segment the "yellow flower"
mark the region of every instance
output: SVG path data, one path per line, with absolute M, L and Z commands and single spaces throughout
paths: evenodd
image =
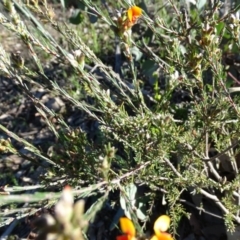
M 162 234 L 158 236 L 154 235 L 150 240 L 173 240 L 173 239 L 169 233 L 160 233 Z
M 170 218 L 166 215 L 162 215 L 155 221 L 154 225 L 154 229 L 155 235 L 149 240 L 173 240 L 173 239 L 169 233 L 166 233 L 166 232 L 170 225 Z
M 167 229 L 169 228 L 170 222 L 170 218 L 166 215 L 162 215 L 155 221 L 154 225 L 154 229 L 155 235 L 149 240 L 173 240 L 172 236 L 168 233 L 166 233 Z M 124 218 L 120 218 L 120 227 L 124 235 L 118 236 L 117 235 L 117 240 L 136 240 L 136 231 L 134 226 L 131 220 L 125 217 Z
M 155 233 L 159 231 L 164 232 L 166 232 L 170 225 L 170 220 L 169 216 L 165 215 L 160 216 L 155 222 L 154 225 L 154 231 Z

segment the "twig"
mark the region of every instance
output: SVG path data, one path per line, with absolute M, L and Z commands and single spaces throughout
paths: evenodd
M 119 39 L 116 36 L 115 41 L 115 46 L 116 44 L 115 53 L 115 69 L 114 69 L 117 74 L 121 75 L 121 61 L 122 63 L 121 55 L 121 51 Z
M 211 194 L 206 191 L 202 189 L 200 189 L 200 193 L 202 194 L 209 199 L 213 200 L 220 208 L 225 214 L 229 214 L 230 213 L 228 209 L 224 206 L 216 195 Z M 232 214 L 231 214 L 234 219 L 237 223 L 240 223 L 240 219 L 239 217 Z
M 184 178 L 182 176 L 173 165 L 167 158 L 164 158 L 164 160 L 169 166 L 173 171 L 179 178 Z
M 222 182 L 222 178 L 216 170 L 213 165 L 212 162 L 208 161 L 207 164 L 208 167 L 212 173 L 218 181 L 218 182 Z M 208 155 L 209 149 L 209 140 L 208 142 L 209 137 L 208 133 L 206 130 L 205 139 L 205 154 L 206 158 L 209 158 L 209 153 Z
M 240 81 L 234 76 L 233 75 L 231 72 L 228 72 L 228 75 L 239 85 L 240 85 Z
M 188 205 L 200 211 L 201 212 L 203 212 L 207 214 L 215 217 L 221 219 L 223 219 L 223 217 L 210 212 L 204 209 L 205 208 L 198 207 L 193 204 L 189 202 L 184 199 L 181 199 L 180 197 L 179 201 L 186 204 L 187 205 Z
M 237 140 L 237 141 L 228 147 L 220 153 L 219 153 L 213 157 L 209 158 L 201 158 L 201 160 L 206 161 L 212 161 L 220 157 L 225 153 L 230 150 L 230 149 L 235 147 L 239 144 L 239 140 Z
M 13 230 L 16 226 L 19 221 L 20 220 L 14 219 L 3 234 L 1 235 L 0 239 L 3 240 L 7 240 L 9 236 Z

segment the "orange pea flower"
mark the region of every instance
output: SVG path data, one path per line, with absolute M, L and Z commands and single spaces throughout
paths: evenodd
M 116 24 L 116 28 L 115 25 L 113 28 L 115 32 L 120 38 L 124 40 L 124 42 L 129 42 L 127 41 L 131 36 L 131 29 L 134 24 L 136 24 L 138 19 L 142 16 L 142 11 L 143 11 L 140 7 L 136 6 L 131 6 L 131 7 L 124 11 L 123 10 L 119 11 L 117 11 L 115 16 L 113 16 L 113 20 Z
M 142 16 L 142 9 L 136 6 L 134 6 L 130 7 L 127 11 L 127 18 L 125 22 L 124 23 L 124 28 L 125 30 L 130 29 L 135 23 L 136 25 L 137 20 Z
M 131 220 L 125 217 L 121 218 L 120 219 L 120 227 L 122 231 L 124 234 L 125 235 L 117 236 L 117 240 L 133 240 L 135 239 L 136 231 L 134 226 Z
M 125 217 L 121 218 L 120 219 L 120 227 L 122 231 L 124 234 L 125 235 L 117 236 L 117 240 L 133 240 L 135 239 L 136 231 L 134 226 L 131 220 Z
M 166 215 L 162 215 L 155 221 L 154 225 L 154 229 L 155 235 L 149 240 L 173 240 L 172 236 L 168 233 L 166 233 L 167 229 L 169 228 L 170 222 L 170 218 Z M 136 231 L 134 226 L 131 220 L 125 217 L 124 218 L 120 218 L 120 227 L 124 235 L 118 236 L 117 235 L 117 240 L 136 240 Z
M 129 21 L 133 24 L 135 24 L 139 18 L 140 16 L 141 18 L 142 13 L 142 9 L 136 6 L 134 6 L 130 7 L 127 11 L 127 16 Z

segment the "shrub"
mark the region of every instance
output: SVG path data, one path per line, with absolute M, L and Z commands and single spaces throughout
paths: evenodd
M 193 213 L 195 209 L 224 220 L 227 229 L 234 231 L 234 223 L 240 224 L 239 209 L 239 95 L 239 55 L 239 6 L 222 13 L 223 6 L 220 1 L 190 3 L 183 8 L 177 1 L 162 1 L 161 5 L 141 2 L 138 6 L 124 2 L 103 6 L 100 2 L 84 0 L 76 4 L 68 23 L 66 15 L 63 22 L 59 16 L 62 11 L 46 1 L 38 2 L 37 0 L 28 2 L 3 0 L 4 11 L 0 14 L 0 24 L 20 40 L 27 54 L 11 52 L 2 45 L 0 51 L 0 69 L 2 75 L 16 86 L 19 92 L 32 102 L 39 124 L 51 130 L 52 136 L 41 148 L 34 144 L 34 139 L 25 139 L 2 123 L 0 127 L 5 136 L 1 141 L 1 151 L 5 154 L 15 154 L 43 168 L 39 181 L 46 194 L 33 195 L 1 196 L 1 202 L 5 204 L 12 202 L 41 201 L 42 207 L 50 207 L 43 201 L 50 198 L 57 199 L 58 193 L 48 194 L 50 190 L 61 191 L 62 186 L 69 184 L 75 189 L 74 193 L 77 198 L 95 199 L 86 212 L 89 221 L 93 221 L 98 211 L 105 211 L 110 205 L 113 216 L 108 218 L 113 225 L 118 223 L 121 209 L 125 215 L 133 220 L 137 230 L 143 229 L 157 210 L 158 216 L 167 212 L 172 220 L 172 233 L 177 239 L 177 228 L 183 219 Z M 37 95 L 35 89 L 43 89 L 51 100 L 59 102 L 57 107 Z M 61 1 L 64 7 L 71 7 L 72 1 Z M 21 186 L 20 191 L 28 190 L 27 186 Z M 5 191 L 13 192 L 13 188 L 5 188 Z M 24 151 L 19 151 L 19 144 L 24 147 Z M 127 10 L 120 11 L 123 5 Z M 141 227 L 138 220 L 142 221 Z

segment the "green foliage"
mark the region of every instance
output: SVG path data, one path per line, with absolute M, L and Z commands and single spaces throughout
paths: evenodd
M 198 194 L 220 208 L 227 228 L 233 230 L 235 223 L 240 223 L 239 208 L 239 135 L 239 80 L 233 76 L 231 66 L 227 64 L 229 57 L 235 56 L 239 51 L 240 21 L 237 14 L 238 6 L 221 16 L 222 4 L 217 0 L 213 6 L 205 1 L 197 1 L 199 4 L 182 9 L 178 2 L 169 0 L 167 5 L 154 11 L 154 16 L 145 12 L 138 25 L 133 26 L 133 34 L 121 36 L 120 42 L 114 41 L 117 25 L 99 2 L 83 0 L 69 20 L 62 23 L 55 20 L 52 14 L 54 10 L 45 0 L 41 5 L 37 3 L 30 5 L 17 1 L 5 0 L 4 4 L 6 12 L 0 14 L 0 24 L 16 35 L 29 50 L 31 65 L 19 57 L 12 59 L 3 45 L 0 49 L 0 70 L 2 75 L 17 81 L 20 91 L 31 99 L 44 122 L 55 135 L 56 141 L 50 145 L 46 153 L 0 124 L 0 129 L 12 139 L 22 144 L 30 155 L 19 152 L 10 141 L 0 140 L 0 149 L 2 153 L 14 153 L 44 167 L 45 173 L 40 177 L 46 192 L 54 184 L 60 187 L 70 183 L 72 187 L 83 190 L 75 194 L 80 197 L 102 196 L 92 204 L 84 215 L 90 222 L 107 201 L 119 206 L 125 211 L 125 215 L 132 218 L 139 230 L 138 218 L 145 224 L 152 216 L 154 207 L 160 199 L 160 208 L 165 210 L 172 217 L 172 231 L 177 237 L 177 227 L 183 216 L 189 216 L 187 205 L 199 210 L 204 210 L 202 199 L 199 206 L 192 204 L 194 196 Z M 70 110 L 66 108 L 65 112 L 58 113 L 34 97 L 30 89 L 39 85 L 54 96 L 63 99 L 72 110 L 78 113 L 81 120 L 77 126 L 72 126 L 67 121 Z M 58 68 L 65 80 L 63 84 L 56 78 L 47 75 L 44 65 L 43 53 L 38 55 L 39 48 L 50 59 L 57 58 Z M 50 34 L 43 26 L 43 22 L 56 31 L 61 41 Z M 141 185 L 147 186 L 141 200 L 136 199 Z M 33 200 L 45 200 L 51 198 L 43 195 Z M 66 11 L 70 1 L 61 1 Z M 129 8 L 128 2 L 120 2 L 124 7 Z M 117 198 L 112 198 L 110 193 L 117 192 Z M 34 26 L 26 26 L 24 19 Z M 87 25 L 91 32 L 83 32 Z M 93 38 L 93 44 L 88 44 L 89 38 Z M 9 202 L 5 195 L 2 201 Z M 156 5 L 149 5 L 149 10 Z M 86 19 L 86 14 L 93 16 Z M 106 58 L 111 53 L 111 59 Z M 114 57 L 115 65 L 111 62 Z M 117 49 L 121 50 L 119 56 Z

